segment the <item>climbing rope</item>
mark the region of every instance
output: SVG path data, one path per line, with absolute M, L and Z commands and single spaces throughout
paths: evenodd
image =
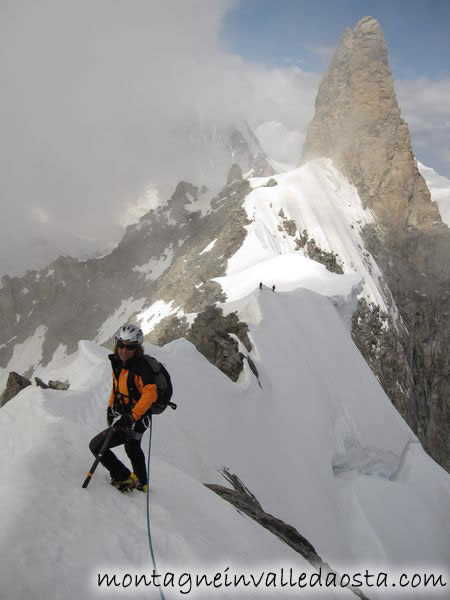
M 155 574 L 157 571 L 156 562 L 155 558 L 152 541 L 150 525 L 150 504 L 149 500 L 150 486 L 150 457 L 151 451 L 152 429 L 152 419 L 150 415 L 149 436 L 149 444 L 147 466 L 147 522 L 148 536 L 150 552 L 152 560 Z M 161 599 L 164 600 L 164 595 L 162 591 L 162 585 L 158 588 L 159 590 Z

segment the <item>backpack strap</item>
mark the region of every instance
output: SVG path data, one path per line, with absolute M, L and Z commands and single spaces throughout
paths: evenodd
M 141 395 L 136 385 L 135 378 L 138 372 L 135 368 L 130 368 L 128 377 L 127 382 L 127 386 L 129 391 L 130 397 L 137 402 Z M 147 359 L 145 363 L 149 364 L 153 374 L 155 375 L 154 367 L 154 363 L 159 364 L 152 358 L 153 362 L 151 365 Z
M 149 355 L 145 355 L 145 358 L 151 369 L 154 375 L 161 373 L 161 366 L 159 362 L 153 357 Z
M 136 385 L 135 380 L 136 371 L 134 369 L 130 369 L 128 376 L 127 382 L 127 386 L 129 391 L 130 397 L 136 401 L 138 401 L 140 397 L 140 393 Z
M 109 354 L 108 357 L 111 363 L 113 374 L 113 410 L 120 414 L 129 413 L 131 410 L 131 403 L 126 404 L 121 402 L 121 398 L 128 398 L 129 396 L 120 392 L 118 386 L 122 365 L 121 361 L 113 354 Z M 127 386 L 131 397 L 135 390 L 137 394 L 137 398 L 139 398 L 139 393 L 135 385 L 133 390 L 134 379 L 134 375 L 131 379 L 130 376 L 127 381 Z M 132 381 L 131 389 L 129 384 Z

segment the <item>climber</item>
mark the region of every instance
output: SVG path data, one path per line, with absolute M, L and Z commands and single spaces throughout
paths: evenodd
M 109 355 L 112 366 L 112 388 L 107 411 L 107 422 L 114 430 L 111 440 L 100 461 L 103 466 L 110 472 L 112 485 L 122 492 L 130 492 L 134 489 L 147 492 L 147 475 L 144 452 L 141 448 L 141 439 L 150 422 L 149 409 L 157 399 L 157 387 L 154 380 L 154 374 L 144 357 L 143 342 L 144 337 L 141 329 L 134 324 L 125 324 L 116 332 L 115 339 L 114 353 Z M 110 429 L 106 429 L 94 437 L 88 445 L 93 454 L 97 456 Z M 133 474 L 115 455 L 110 449 L 123 444 L 133 468 Z M 113 425 L 114 419 L 121 417 Z M 129 380 L 134 377 L 134 384 Z M 131 392 L 137 390 L 138 395 Z

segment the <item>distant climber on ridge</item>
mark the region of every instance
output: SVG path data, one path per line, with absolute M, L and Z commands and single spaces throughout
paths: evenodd
M 144 356 L 143 343 L 144 338 L 142 330 L 134 324 L 125 324 L 116 332 L 114 353 L 109 355 L 112 366 L 113 383 L 107 411 L 107 421 L 110 428 L 115 418 L 121 416 L 114 426 L 114 430 L 111 440 L 100 461 L 103 466 L 108 469 L 111 475 L 111 484 L 122 492 L 128 492 L 135 488 L 143 492 L 147 492 L 147 475 L 144 452 L 141 448 L 141 439 L 150 422 L 149 409 L 157 399 L 157 388 L 154 378 L 154 374 Z M 135 472 L 131 473 L 113 453 L 110 449 L 123 444 Z M 100 450 L 109 431 L 106 429 L 94 437 L 88 445 L 95 457 Z M 134 387 L 131 379 L 134 378 Z
M 259 289 L 262 290 L 263 285 L 261 281 L 259 284 Z
M 275 284 L 273 284 L 272 289 L 273 293 L 274 292 L 276 288 L 275 289 Z

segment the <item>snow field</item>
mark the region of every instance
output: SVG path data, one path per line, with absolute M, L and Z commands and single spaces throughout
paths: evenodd
M 306 290 L 273 294 L 270 290 L 256 291 L 240 303 L 257 306 L 261 317 L 251 331 L 262 389 L 252 375 L 237 385 L 207 362 L 187 340 L 178 340 L 162 348 L 148 347 L 171 371 L 178 409 L 154 418 L 152 449 L 150 504 L 153 542 L 159 568 L 221 569 L 233 564 L 246 571 L 291 564 L 303 569 L 309 565 L 296 553 L 202 485 L 206 482 L 228 485 L 218 471 L 225 466 L 238 475 L 267 511 L 298 529 L 314 546 L 323 559 L 337 569 L 363 564 L 393 569 L 405 564 L 430 564 L 442 571 L 450 558 L 448 521 L 450 494 L 449 476 L 424 453 L 412 432 L 392 406 L 349 337 L 336 310 L 328 299 Z M 81 342 L 76 356 L 68 357 L 58 371 L 73 384 L 68 392 L 27 388 L 0 410 L 0 438 L 9 459 L 2 462 L 0 482 L 2 546 L 7 549 L 0 566 L 0 578 L 9 598 L 97 598 L 96 575 L 100 570 L 138 572 L 151 569 L 147 538 L 145 495 L 122 496 L 110 486 L 106 471 L 99 466 L 87 490 L 80 488 L 93 459 L 88 449 L 89 440 L 105 426 L 105 413 L 112 379 L 105 349 L 89 342 Z M 147 448 L 149 434 L 144 434 L 143 449 Z M 387 597 L 371 591 L 370 598 Z M 121 448 L 116 453 L 127 461 Z
M 316 279 L 326 280 L 335 274 L 328 272 L 318 274 L 317 267 L 322 266 L 308 259 L 302 260 L 305 251 L 296 249 L 294 238 L 278 228 L 283 226 L 284 219 L 279 215 L 282 210 L 286 220 L 294 220 L 299 237 L 306 228 L 310 239 L 314 238 L 318 246 L 323 250 L 337 253 L 346 277 L 350 275 L 362 283 L 362 295 L 387 311 L 388 301 L 380 285 L 381 272 L 373 258 L 365 249 L 360 232 L 364 225 L 373 222 L 373 216 L 369 210 L 363 208 L 357 191 L 335 167 L 330 159 L 317 159 L 289 172 L 274 176 L 278 186 L 264 187 L 269 178 L 256 178 L 251 181 L 253 190 L 247 197 L 244 205 L 249 219 L 254 222 L 246 228 L 248 233 L 243 245 L 228 262 L 227 276 L 218 280 L 231 300 L 237 299 L 237 295 L 246 295 L 261 281 L 267 285 L 275 284 L 282 292 L 302 287 L 330 295 L 330 291 L 323 292 Z M 247 287 L 241 281 L 248 280 Z M 280 259 L 272 263 L 275 256 Z

